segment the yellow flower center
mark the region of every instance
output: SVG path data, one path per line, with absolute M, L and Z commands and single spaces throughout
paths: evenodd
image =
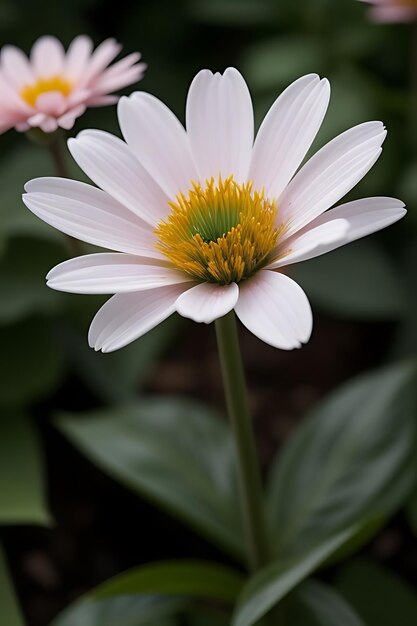
M 256 271 L 268 263 L 281 231 L 276 225 L 277 204 L 265 198 L 263 192 L 253 191 L 253 184 L 249 182 L 239 185 L 231 176 L 225 180 L 220 179 L 216 183 L 213 177 L 206 182 L 205 187 L 193 182 L 187 194 L 180 193 L 174 202 L 169 203 L 172 210 L 165 221 L 161 221 L 155 232 L 158 238 L 157 248 L 179 269 L 200 280 L 222 284 L 228 284 L 248 278 Z
M 61 92 L 64 96 L 68 96 L 72 89 L 71 83 L 67 80 L 59 76 L 55 76 L 48 78 L 40 78 L 33 84 L 24 86 L 20 92 L 21 97 L 31 106 L 34 106 L 39 95 L 47 92 L 54 91 Z

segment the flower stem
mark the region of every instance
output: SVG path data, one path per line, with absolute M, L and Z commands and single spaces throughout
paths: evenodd
M 63 142 L 63 138 L 56 132 L 57 136 L 51 141 L 47 145 L 58 176 L 64 178 L 69 178 L 66 164 L 65 153 L 65 146 Z M 65 235 L 70 254 L 74 257 L 79 256 L 83 254 L 83 249 L 81 243 L 73 237 L 69 235 Z
M 246 540 L 248 565 L 252 573 L 269 563 L 269 544 L 265 518 L 263 494 L 261 476 L 248 403 L 244 372 L 241 357 L 235 315 L 233 310 L 225 316 L 216 320 L 215 326 L 228 411 L 237 449 L 239 482 L 243 517 Z

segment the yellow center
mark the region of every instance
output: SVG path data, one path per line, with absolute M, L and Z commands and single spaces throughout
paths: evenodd
M 213 177 L 206 182 L 205 187 L 193 182 L 192 187 L 186 195 L 181 193 L 177 197 L 176 202 L 170 202 L 171 212 L 165 222 L 161 221 L 155 232 L 158 238 L 157 248 L 179 269 L 200 280 L 222 284 L 228 284 L 248 278 L 256 271 L 268 263 L 282 228 L 276 228 L 276 203 L 265 198 L 263 192 L 253 191 L 253 184 L 250 182 L 239 185 L 231 176 L 225 180 L 220 179 L 216 183 Z
M 72 89 L 71 83 L 67 80 L 59 76 L 55 76 L 48 78 L 40 78 L 33 84 L 27 85 L 21 89 L 20 95 L 30 106 L 34 106 L 39 95 L 47 92 L 54 91 L 61 92 L 64 96 L 68 96 Z

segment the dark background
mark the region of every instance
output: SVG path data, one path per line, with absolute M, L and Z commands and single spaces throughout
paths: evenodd
M 27 52 L 39 35 L 56 34 L 66 46 L 79 33 L 89 34 L 97 44 L 110 35 L 123 43 L 123 54 L 139 50 L 150 67 L 138 87 L 158 95 L 183 119 L 186 90 L 195 73 L 203 67 L 221 71 L 233 64 L 244 74 L 252 94 L 258 123 L 281 89 L 304 73 L 317 72 L 330 78 L 333 92 L 330 110 L 314 148 L 356 123 L 382 118 L 389 130 L 382 159 L 350 196 L 391 195 L 404 199 L 410 209 L 407 218 L 387 231 L 321 259 L 294 268 L 292 273 L 310 296 L 315 313 L 315 329 L 309 346 L 290 354 L 274 350 L 240 329 L 263 468 L 306 410 L 328 391 L 351 376 L 401 356 L 414 355 L 417 345 L 415 274 L 417 266 L 417 152 L 414 49 L 416 44 L 412 25 L 374 25 L 366 19 L 366 6 L 354 0 L 257 0 L 121 1 L 73 0 L 64 3 L 0 0 L 0 43 L 13 43 Z M 150 341 L 127 348 L 116 356 L 95 355 L 85 346 L 88 326 L 101 298 L 53 294 L 44 285 L 44 273 L 68 254 L 59 234 L 39 223 L 19 201 L 23 183 L 33 176 L 54 173 L 49 156 L 12 130 L 0 138 L 0 342 L 0 407 L 4 424 L 21 413 L 35 425 L 44 466 L 46 496 L 53 519 L 52 527 L 3 521 L 0 532 L 28 626 L 44 626 L 72 600 L 115 573 L 142 562 L 169 557 L 217 557 L 213 548 L 160 510 L 142 501 L 95 468 L 58 433 L 50 419 L 59 410 L 79 411 L 128 399 L 135 393 L 157 394 L 170 392 L 191 396 L 223 409 L 223 400 L 213 328 L 178 319 L 153 333 Z M 365 550 L 410 581 L 417 577 L 417 547 L 402 513 Z M 77 123 L 70 136 L 82 128 L 99 128 L 118 133 L 115 107 L 89 110 Z M 104 390 L 103 380 L 113 383 Z

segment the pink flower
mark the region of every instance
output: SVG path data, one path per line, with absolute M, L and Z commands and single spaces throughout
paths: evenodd
M 136 82 L 142 78 L 146 65 L 138 62 L 141 56 L 138 52 L 133 53 L 109 67 L 109 65 L 121 50 L 121 45 L 113 39 L 104 40 L 93 52 L 93 44 L 89 36 L 81 35 L 73 40 L 66 53 L 60 41 L 53 36 L 43 36 L 33 44 L 29 60 L 21 50 L 14 46 L 6 45 L 1 49 L 0 60 L 0 132 L 4 132 L 14 127 L 19 131 L 26 131 L 37 126 L 46 133 L 54 132 L 58 127 L 66 129 L 72 128 L 76 118 L 83 114 L 88 106 L 103 106 L 117 102 L 118 96 L 109 94 L 119 89 Z
M 417 20 L 417 0 L 359 0 L 374 5 L 369 13 L 371 18 L 372 19 L 377 22 L 407 22 Z

